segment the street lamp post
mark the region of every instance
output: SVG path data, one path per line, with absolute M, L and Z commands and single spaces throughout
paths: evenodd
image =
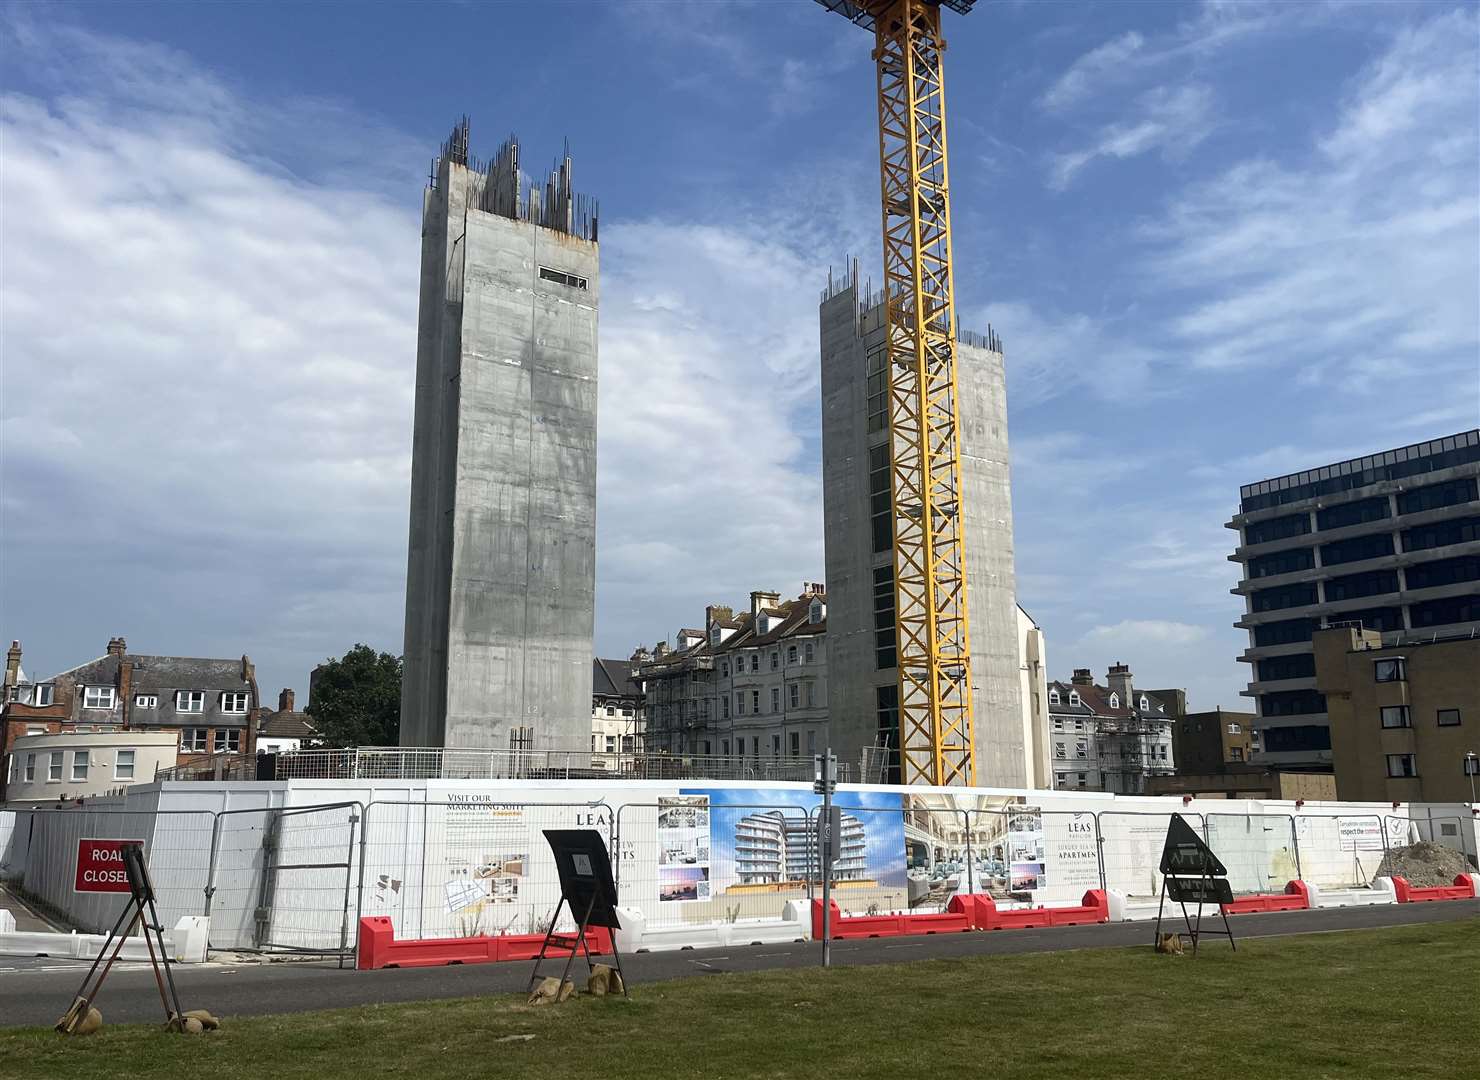
M 1480 769 L 1480 757 L 1473 751 L 1468 751 L 1465 756 L 1465 769 L 1470 781 L 1472 807 L 1476 802 L 1476 776 Z

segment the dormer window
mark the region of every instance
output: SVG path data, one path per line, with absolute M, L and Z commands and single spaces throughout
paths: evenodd
M 1058 689 L 1051 689 L 1048 696 L 1049 703 L 1052 705 L 1058 705 L 1061 703 L 1061 699 Z
M 86 686 L 84 690 L 84 697 L 83 708 L 88 709 L 111 710 L 114 704 L 114 688 L 109 686 Z
M 1109 698 L 1109 704 L 1111 708 L 1118 709 L 1120 706 L 1120 700 L 1117 693 L 1112 693 Z
M 721 643 L 721 629 L 717 626 L 711 627 L 710 636 L 711 645 L 717 645 Z
M 813 600 L 809 609 L 809 622 L 814 624 L 822 621 L 826 609 L 820 600 Z
M 1071 690 L 1069 697 L 1069 704 L 1072 706 L 1079 706 L 1081 702 L 1080 696 L 1076 690 Z
M 1139 709 L 1143 711 L 1148 710 L 1149 706 L 1148 698 L 1144 695 L 1142 695 L 1139 700 Z

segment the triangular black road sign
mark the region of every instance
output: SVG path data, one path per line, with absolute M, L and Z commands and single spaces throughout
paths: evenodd
M 1226 877 L 1227 870 L 1203 840 L 1180 814 L 1172 813 L 1159 870 L 1164 875 Z

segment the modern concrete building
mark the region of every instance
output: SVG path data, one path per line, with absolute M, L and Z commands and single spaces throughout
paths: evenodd
M 1128 665 L 1114 664 L 1108 669 L 1106 685 L 1096 685 L 1089 669 L 1075 669 L 1070 683 L 1050 681 L 1047 688 L 1054 788 L 1105 791 L 1120 794 L 1143 794 L 1152 778 L 1173 772 L 1172 729 L 1180 696 L 1175 692 L 1137 690 Z
M 1282 768 L 1331 771 L 1333 743 L 1325 697 L 1317 685 L 1312 639 L 1317 629 L 1351 623 L 1389 639 L 1480 629 L 1480 428 L 1455 435 L 1242 486 L 1240 510 L 1226 525 L 1239 533 L 1240 543 L 1229 559 L 1243 565 L 1243 579 L 1232 592 L 1245 598 L 1246 613 L 1236 626 L 1249 632 L 1249 648 L 1238 658 L 1252 666 L 1247 695 L 1255 699 L 1260 747 L 1255 762 Z
M 829 592 L 829 708 L 833 745 L 840 755 L 856 760 L 864 747 L 885 747 L 897 766 L 899 732 L 888 433 L 886 346 L 882 295 L 866 295 L 854 265 L 840 282 L 831 280 L 820 305 L 822 424 L 826 567 Z M 985 786 L 1025 786 L 1034 783 L 1033 749 L 1024 731 L 1014 571 L 1005 375 L 1001 348 L 995 337 L 961 333 L 957 348 L 964 554 L 968 595 L 976 781 Z
M 1330 727 L 1337 798 L 1342 800 L 1396 802 L 1468 802 L 1473 798 L 1472 773 L 1480 769 L 1480 738 L 1480 637 L 1468 631 L 1403 635 L 1396 640 L 1377 631 L 1345 626 L 1315 632 L 1313 643 L 1316 688 L 1325 698 Z
M 435 179 L 425 193 L 406 606 L 401 742 L 408 746 L 585 750 L 589 745 L 594 586 L 597 374 L 598 251 L 595 206 L 573 192 L 568 156 L 541 186 L 525 187 L 517 142 L 510 139 L 487 166 L 469 158 L 466 120 L 454 132 L 434 164 Z

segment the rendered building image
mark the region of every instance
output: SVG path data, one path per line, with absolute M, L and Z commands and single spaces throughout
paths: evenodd
M 571 189 L 571 160 L 566 156 L 543 186 L 525 188 L 518 142 L 510 139 L 486 166 L 469 157 L 466 120 L 443 147 L 425 196 L 410 514 L 401 741 L 408 746 L 584 750 L 590 746 L 590 670 L 593 635 L 599 265 L 594 205 Z
M 778 885 L 815 879 L 819 873 L 813 822 L 809 819 L 780 811 L 751 813 L 737 821 L 735 835 L 736 872 L 741 885 Z M 833 881 L 867 881 L 865 826 L 855 816 L 842 813 L 842 834 Z
M 1258 704 L 1259 764 L 1330 772 L 1334 759 L 1326 698 L 1318 686 L 1312 639 L 1318 629 L 1349 623 L 1382 634 L 1387 641 L 1414 634 L 1441 635 L 1480 627 L 1480 428 L 1455 435 L 1243 486 L 1239 511 L 1226 526 L 1239 532 L 1240 542 L 1230 559 L 1243 565 L 1243 579 L 1233 591 L 1245 598 L 1246 613 L 1236 626 L 1249 632 L 1249 648 L 1238 658 L 1252 667 L 1247 693 Z

